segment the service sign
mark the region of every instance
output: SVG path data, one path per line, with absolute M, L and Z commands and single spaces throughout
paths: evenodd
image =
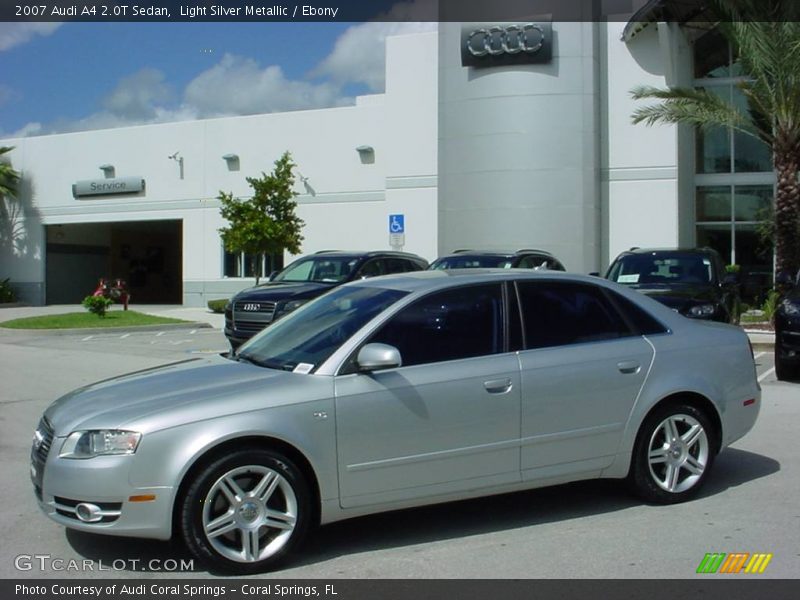
M 89 196 L 101 196 L 125 194 L 134 194 L 144 191 L 145 187 L 145 180 L 141 177 L 126 177 L 120 178 L 89 180 L 77 181 L 72 187 L 73 197 L 77 198 Z
M 527 23 L 474 24 L 463 24 L 461 34 L 461 58 L 462 66 L 470 66 L 478 68 L 526 64 L 549 63 L 552 59 L 552 24 L 547 22 L 525 22 Z

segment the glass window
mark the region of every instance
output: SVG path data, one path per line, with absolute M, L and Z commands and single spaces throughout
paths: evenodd
M 407 292 L 370 287 L 355 286 L 351 287 L 340 287 L 314 300 L 280 319 L 243 345 L 237 356 L 261 366 L 290 371 L 302 363 L 314 368 L 326 360 L 342 344 L 378 314 L 407 294 Z
M 757 222 L 761 220 L 772 204 L 773 190 L 772 186 L 736 186 L 734 197 L 734 217 L 737 222 Z
M 260 272 L 256 269 L 262 260 L 262 256 L 242 253 L 234 253 L 223 251 L 223 276 L 240 278 L 245 277 L 268 276 L 273 271 L 281 269 L 283 265 L 283 256 L 268 256 L 262 261 L 263 268 Z
M 373 259 L 366 262 L 359 270 L 356 276 L 358 278 L 367 278 L 374 277 L 386 274 L 386 266 L 383 259 Z
M 725 37 L 717 30 L 712 30 L 695 41 L 694 46 L 694 64 L 695 78 L 726 78 L 731 76 L 730 66 L 731 60 L 730 47 Z
M 696 219 L 700 222 L 726 222 L 730 221 L 732 212 L 731 205 L 731 190 L 730 186 L 706 186 L 697 188 L 696 199 Z
M 311 281 L 329 283 L 338 283 L 347 281 L 360 259 L 359 257 L 313 255 L 296 261 L 275 277 L 274 281 L 284 281 L 291 282 Z
M 749 134 L 733 131 L 733 166 L 734 172 L 769 172 L 773 170 L 771 149 L 763 142 Z M 746 115 L 748 109 L 746 100 L 741 91 L 735 87 L 731 87 L 731 94 L 732 102 Z
M 523 318 L 526 346 L 531 349 L 585 343 L 613 339 L 631 335 L 631 331 L 598 289 L 588 285 L 553 282 L 524 282 L 518 282 Z
M 404 367 L 496 354 L 503 351 L 502 318 L 502 296 L 500 283 L 451 289 L 427 296 L 399 312 L 368 341 L 387 344 L 399 348 Z
M 630 300 L 615 292 L 606 289 L 606 293 L 610 295 L 614 303 L 622 312 L 624 316 L 633 326 L 637 334 L 646 335 L 652 335 L 665 333 L 669 330 L 657 320 Z
M 512 263 L 513 257 L 507 256 L 485 255 L 457 255 L 446 257 L 436 260 L 431 266 L 432 269 L 450 269 L 473 268 L 510 268 Z
M 538 268 L 543 266 L 547 269 L 547 259 L 545 256 L 535 255 L 530 255 L 523 258 L 520 262 L 518 266 L 521 268 L 529 268 L 533 269 Z

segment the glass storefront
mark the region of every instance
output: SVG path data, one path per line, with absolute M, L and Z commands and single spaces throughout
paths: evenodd
M 774 176 L 770 149 L 763 142 L 749 135 L 724 128 L 716 128 L 696 130 L 695 201 L 696 245 L 711 247 L 718 251 L 727 263 L 739 265 L 745 302 L 759 304 L 772 282 L 773 260 L 772 249 L 764 246 L 758 234 L 759 221 L 768 217 L 774 198 Z M 725 38 L 717 31 L 711 31 L 695 41 L 695 87 L 706 89 L 746 111 L 746 100 L 737 86 L 742 79 L 738 62 Z

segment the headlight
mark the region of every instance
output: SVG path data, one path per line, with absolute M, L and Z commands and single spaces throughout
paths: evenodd
M 688 316 L 695 318 L 706 318 L 712 316 L 716 311 L 716 305 L 712 304 L 703 304 L 691 307 L 688 312 Z
M 797 304 L 791 301 L 787 298 L 781 302 L 780 307 L 785 315 L 790 316 L 800 316 L 800 305 Z
M 308 300 L 292 300 L 284 304 L 282 308 L 281 313 L 287 313 L 291 312 L 295 310 L 304 304 L 308 302 Z
M 62 446 L 59 456 L 63 458 L 84 459 L 104 455 L 134 454 L 141 438 L 141 433 L 131 431 L 113 430 L 92 430 L 90 431 L 76 431 L 69 436 Z

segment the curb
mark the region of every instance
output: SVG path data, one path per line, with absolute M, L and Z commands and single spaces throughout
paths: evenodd
M 754 351 L 769 352 L 774 351 L 775 341 L 775 336 L 774 332 L 759 330 L 745 330 L 745 332 L 749 338 Z
M 150 325 L 118 327 L 77 328 L 51 329 L 23 329 L 3 327 L 0 322 L 0 331 L 15 333 L 32 334 L 62 335 L 79 334 L 122 333 L 191 329 L 204 329 L 208 328 L 213 329 L 213 326 L 205 322 L 188 322 L 184 323 L 176 323 L 157 325 Z

